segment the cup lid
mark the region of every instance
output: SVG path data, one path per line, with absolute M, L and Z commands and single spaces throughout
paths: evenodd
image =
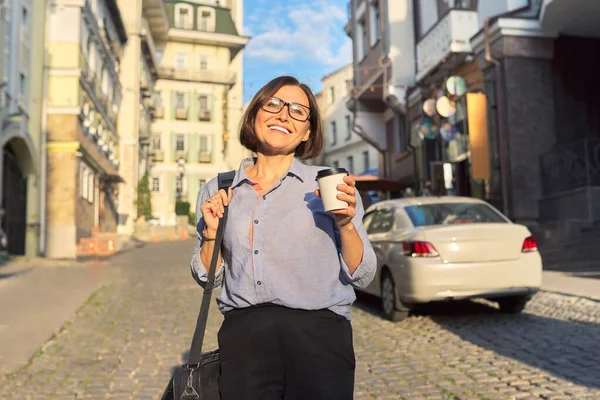
M 325 169 L 318 171 L 316 178 L 316 180 L 329 176 L 340 174 L 342 174 L 349 175 L 347 170 L 343 168 L 331 168 L 329 169 Z

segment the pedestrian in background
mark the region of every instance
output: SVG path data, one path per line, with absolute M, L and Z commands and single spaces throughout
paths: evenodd
M 347 176 L 338 188 L 342 193 L 337 198 L 349 204 L 347 209 L 325 212 L 317 188 L 316 173 L 326 167 L 308 166 L 301 159 L 314 158 L 320 153 L 323 143 L 322 125 L 316 99 L 309 88 L 292 77 L 283 76 L 272 80 L 260 89 L 249 104 L 241 122 L 240 139 L 243 146 L 257 154 L 256 158 L 243 160 L 236 173 L 230 190 L 217 192 L 218 185 L 216 177 L 201 189 L 197 202 L 197 226 L 199 239 L 191 261 L 192 274 L 201 286 L 206 282 L 208 266 L 214 249 L 214 239 L 225 205 L 230 209 L 214 283 L 224 286 L 216 301 L 225 318 L 218 334 L 221 363 L 220 391 L 223 400 L 294 399 L 318 400 L 323 399 L 353 400 L 355 361 L 353 346 L 350 308 L 355 299 L 354 286 L 366 287 L 375 276 L 376 258 L 362 223 L 364 211 L 360 196 L 356 195 L 355 182 Z

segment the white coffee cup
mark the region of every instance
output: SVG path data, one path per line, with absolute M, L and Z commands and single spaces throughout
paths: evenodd
M 347 171 L 343 168 L 333 168 L 321 170 L 317 173 L 316 179 L 318 183 L 321 197 L 325 211 L 329 211 L 343 209 L 348 209 L 348 203 L 337 198 L 337 194 L 344 194 L 336 188 L 341 184 L 345 184 L 343 177 L 349 175 Z

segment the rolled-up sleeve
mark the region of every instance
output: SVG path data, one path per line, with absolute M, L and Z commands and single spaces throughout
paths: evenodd
M 202 203 L 211 196 L 211 187 L 215 186 L 214 191 L 216 194 L 217 184 L 214 178 L 206 184 L 198 193 L 196 205 L 196 231 L 198 239 L 194 248 L 193 254 L 190 265 L 192 276 L 200 286 L 204 287 L 206 283 L 208 274 L 206 268 L 203 264 L 200 257 L 200 251 L 204 242 L 202 232 L 205 226 L 205 225 L 200 208 Z M 225 266 L 224 257 L 221 257 L 221 267 L 216 274 L 214 286 L 216 287 L 221 286 L 223 279 L 223 273 Z
M 368 286 L 374 278 L 377 267 L 377 261 L 375 253 L 371 244 L 368 238 L 367 233 L 362 222 L 364 214 L 364 209 L 361 197 L 357 191 L 356 196 L 356 214 L 352 221 L 363 243 L 363 254 L 362 261 L 352 274 L 344 260 L 340 250 L 340 261 L 344 280 L 356 287 L 363 288 Z

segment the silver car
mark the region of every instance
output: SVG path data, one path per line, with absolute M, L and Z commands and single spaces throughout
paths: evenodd
M 530 297 L 542 286 L 542 262 L 535 239 L 526 226 L 513 223 L 496 209 L 484 201 L 472 198 L 458 197 L 417 197 L 378 202 L 367 209 L 363 221 L 378 258 L 378 267 L 375 279 L 364 291 L 379 297 L 386 317 L 391 320 L 398 321 L 405 318 L 412 307 L 430 302 L 472 298 L 484 298 L 498 302 L 500 309 L 505 312 L 516 313 L 522 311 Z

